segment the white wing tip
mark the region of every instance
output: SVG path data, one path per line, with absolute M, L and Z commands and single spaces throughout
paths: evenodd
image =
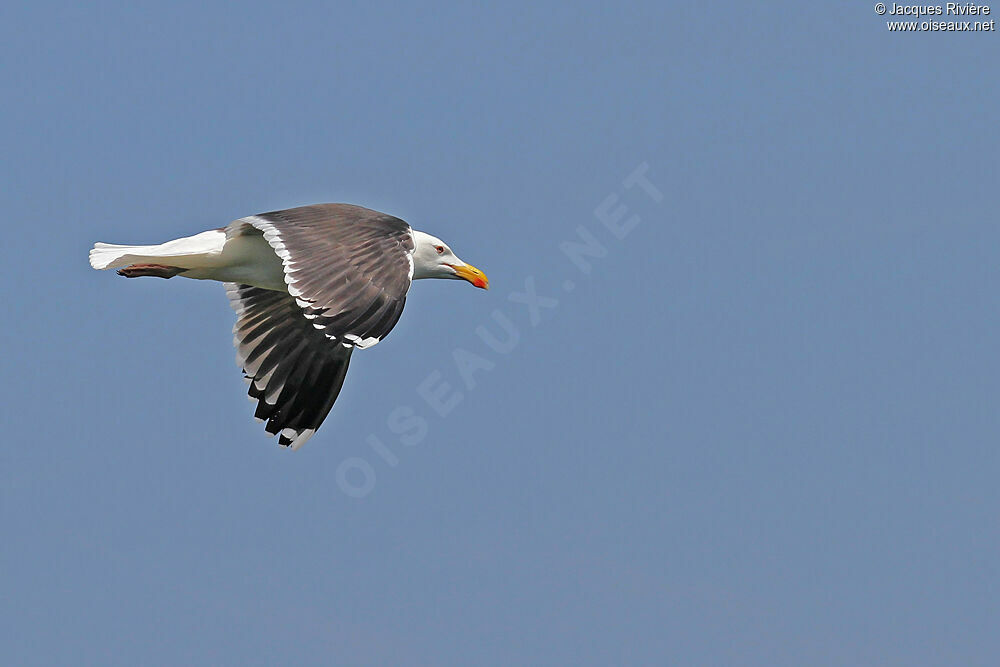
M 316 429 L 306 429 L 298 430 L 291 428 L 283 428 L 279 434 L 279 444 L 289 447 L 294 451 L 298 450 L 315 433 Z

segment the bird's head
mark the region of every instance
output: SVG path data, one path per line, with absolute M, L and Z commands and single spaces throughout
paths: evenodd
M 488 289 L 489 283 L 488 279 L 482 271 L 458 258 L 446 243 L 435 237 L 413 229 L 414 244 L 413 260 L 414 264 L 413 279 L 433 278 L 450 279 L 463 279 L 480 288 Z

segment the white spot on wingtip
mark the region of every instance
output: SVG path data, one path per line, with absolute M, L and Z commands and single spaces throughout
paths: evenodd
M 290 444 L 290 448 L 294 451 L 298 450 L 305 442 L 309 440 L 316 430 L 317 429 L 304 429 L 294 437 L 288 436 L 292 441 Z M 286 430 L 296 433 L 293 429 L 284 429 L 283 432 Z

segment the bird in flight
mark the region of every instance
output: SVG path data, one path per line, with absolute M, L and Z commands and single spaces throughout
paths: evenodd
M 243 217 L 222 228 L 156 245 L 136 246 L 96 243 L 88 256 L 94 269 L 118 269 L 117 274 L 130 278 L 147 276 L 165 278 L 177 276 L 223 282 L 237 318 L 233 331 L 238 362 L 249 385 L 249 397 L 257 402 L 255 417 L 264 422 L 267 433 L 278 436 L 280 445 L 298 449 L 319 428 L 340 393 L 353 350 L 373 346 L 387 336 L 400 317 L 411 281 L 426 278 L 461 279 L 488 290 L 488 279 L 482 271 L 458 258 L 442 240 L 414 229 L 400 218 L 350 204 L 319 204 Z

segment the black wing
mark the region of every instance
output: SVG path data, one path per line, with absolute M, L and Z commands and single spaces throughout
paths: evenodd
M 288 291 L 282 292 L 226 282 L 226 288 L 237 317 L 234 333 L 238 361 L 250 383 L 249 396 L 259 402 L 254 416 L 267 422 L 266 431 L 279 435 L 279 444 L 297 448 L 306 441 L 323 422 L 342 388 L 353 349 L 374 345 L 388 334 L 399 319 L 412 276 L 413 241 L 409 226 L 400 219 L 363 208 L 344 204 L 322 204 L 251 216 L 235 221 L 226 228 L 227 235 L 262 234 L 282 260 Z
M 250 384 L 249 397 L 258 401 L 254 417 L 266 421 L 266 432 L 279 435 L 279 444 L 297 449 L 315 432 L 328 414 L 344 383 L 353 347 L 332 342 L 306 318 L 290 294 L 226 282 L 227 293 L 237 316 L 234 332 L 237 360 Z

